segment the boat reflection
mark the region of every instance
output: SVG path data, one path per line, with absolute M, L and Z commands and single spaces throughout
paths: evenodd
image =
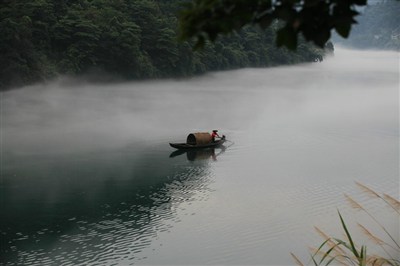
M 186 154 L 187 159 L 188 161 L 209 160 L 217 161 L 217 157 L 224 153 L 227 147 L 226 147 L 222 145 L 217 148 L 198 149 L 192 150 L 177 150 L 171 153 L 169 157 L 172 158 L 185 154 Z

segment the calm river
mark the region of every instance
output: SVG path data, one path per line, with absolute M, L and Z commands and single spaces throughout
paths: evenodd
M 309 247 L 318 247 L 323 241 L 315 231 L 314 226 L 336 237 L 343 235 L 337 212 L 338 208 L 361 244 L 368 244 L 367 239 L 358 233 L 357 221 L 372 226 L 372 231 L 385 237 L 363 214 L 351 208 L 344 197 L 345 192 L 371 211 L 395 237 L 399 238 L 399 218 L 380 201 L 364 195 L 355 183 L 359 182 L 379 192 L 399 198 L 399 52 L 362 52 L 337 49 L 335 56 L 320 63 L 264 69 L 248 69 L 215 73 L 191 79 L 107 84 L 102 85 L 64 79 L 45 85 L 38 85 L 1 93 L 1 216 L 0 221 L 1 265 L 287 265 L 294 264 L 289 252 L 295 253 L 305 264 L 309 262 Z M 217 129 L 230 140 L 223 149 L 177 154 L 167 143 L 185 141 L 187 133 Z

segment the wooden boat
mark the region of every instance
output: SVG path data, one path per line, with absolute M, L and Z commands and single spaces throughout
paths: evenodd
M 185 149 L 201 149 L 208 148 L 217 147 L 221 145 L 225 142 L 225 136 L 222 137 L 222 138 L 213 142 L 212 141 L 207 143 L 196 144 L 182 143 L 169 143 L 171 147 L 178 149 L 184 150 Z

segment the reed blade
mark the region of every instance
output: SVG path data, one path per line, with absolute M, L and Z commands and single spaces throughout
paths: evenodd
M 338 212 L 342 225 L 343 229 L 344 229 L 348 239 L 350 243 L 351 248 L 354 255 L 358 258 L 360 257 L 360 256 L 357 250 L 350 234 L 344 221 L 342 216 L 341 215 L 339 211 Z

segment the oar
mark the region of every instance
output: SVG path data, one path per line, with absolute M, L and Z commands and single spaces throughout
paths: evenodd
M 233 146 L 234 142 L 227 139 L 225 139 L 225 141 L 232 143 Z

